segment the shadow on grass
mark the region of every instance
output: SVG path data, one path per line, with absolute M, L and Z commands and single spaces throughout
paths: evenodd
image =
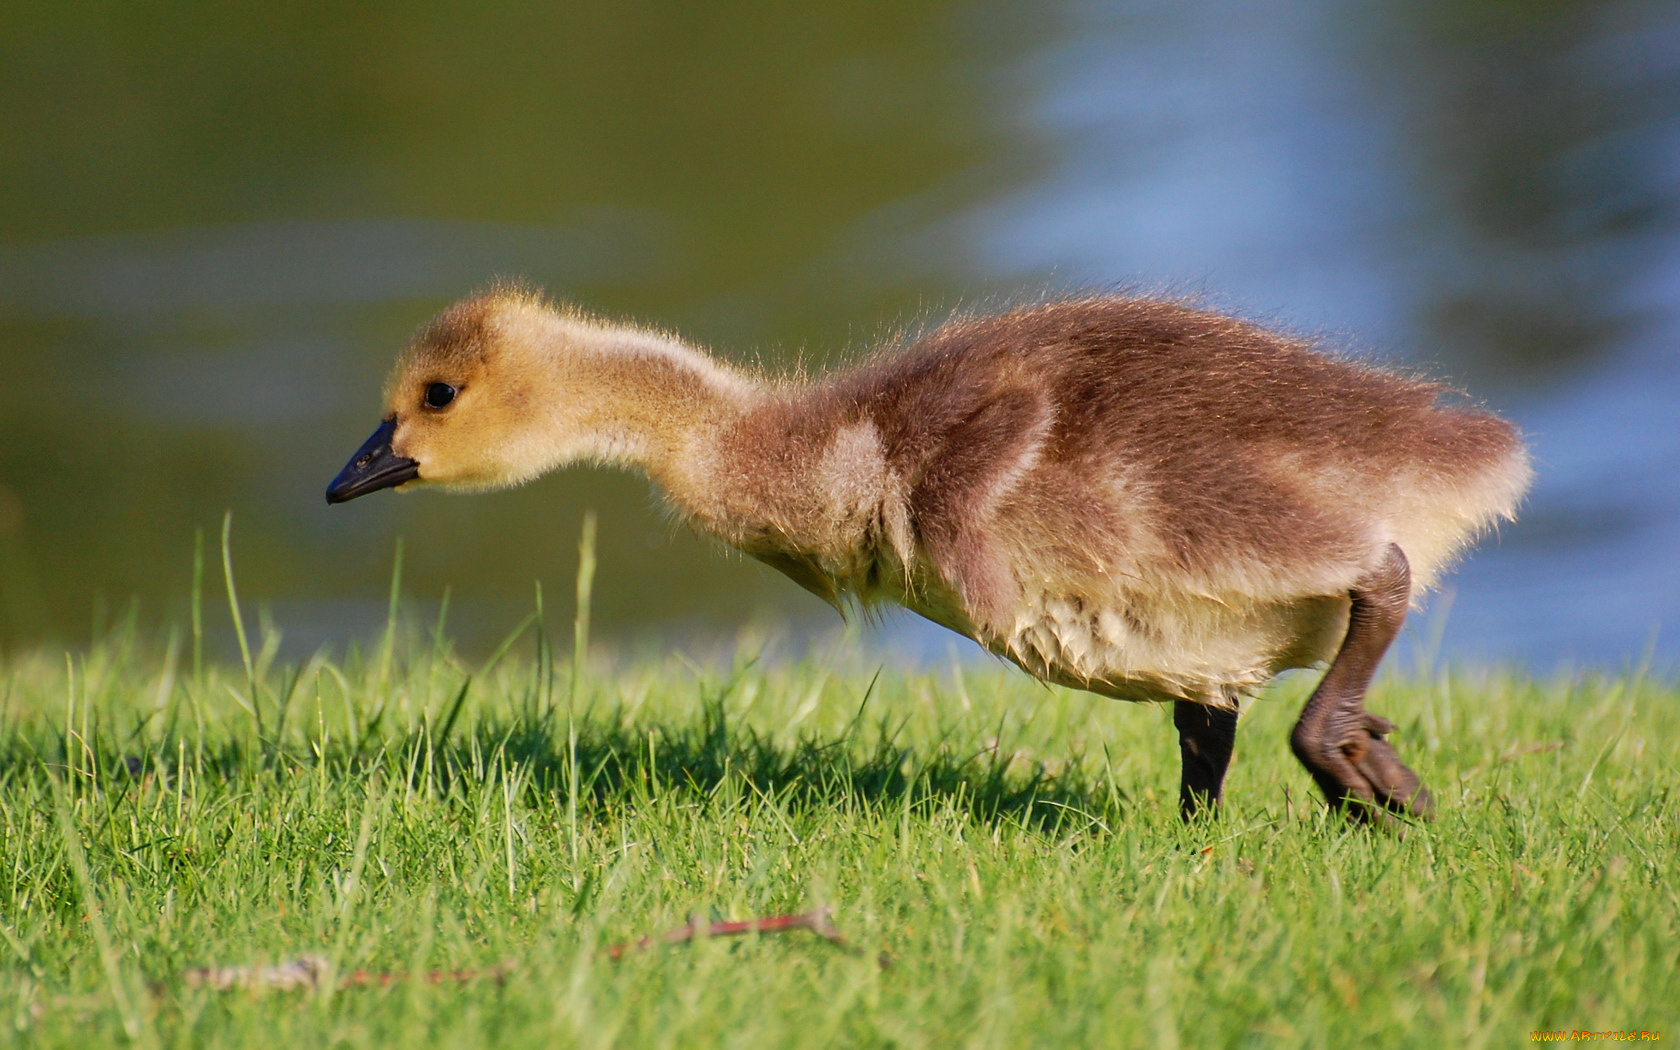
M 581 814 L 632 805 L 654 795 L 680 795 L 708 805 L 730 784 L 772 801 L 794 814 L 854 808 L 867 812 L 937 801 L 982 822 L 1010 822 L 1049 834 L 1113 828 L 1131 806 L 1126 794 L 1080 757 L 1053 771 L 1018 754 L 1003 739 L 977 750 L 945 738 L 920 748 L 899 743 L 904 723 L 895 728 L 884 719 L 863 731 L 859 722 L 831 737 L 804 735 L 788 743 L 729 717 L 722 697 L 703 702 L 692 721 L 626 722 L 618 711 L 586 711 L 571 723 L 561 711 L 488 716 L 454 732 L 424 724 L 364 734 L 359 743 L 292 738 L 280 746 L 254 734 L 201 743 L 174 730 L 141 744 L 139 734 L 93 729 L 85 739 L 32 734 L 17 727 L 0 743 L 0 786 L 57 772 L 72 784 L 120 793 L 152 775 L 174 780 L 184 763 L 197 777 L 233 781 L 326 772 L 348 784 L 379 776 L 446 795 L 470 798 L 485 787 L 499 788 L 511 778 L 532 804 L 569 799 L 575 789 Z
M 824 739 L 805 735 L 790 743 L 780 742 L 745 725 L 731 724 L 721 702 L 708 702 L 691 724 L 642 726 L 582 721 L 576 729 L 576 767 L 570 763 L 571 744 L 564 722 L 519 722 L 505 740 L 508 759 L 530 771 L 534 790 L 568 793 L 572 768 L 578 770 L 580 797 L 602 805 L 634 794 L 639 785 L 706 798 L 734 779 L 796 813 L 853 806 L 863 809 L 894 808 L 936 800 L 983 821 L 1014 822 L 1046 831 L 1113 825 L 1127 804 L 1123 793 L 1099 780 L 1078 759 L 1053 773 L 1041 763 L 1023 760 L 1003 741 L 979 750 L 958 748 L 948 736 L 930 746 L 914 747 L 898 743 L 899 733 L 883 720 L 863 740 L 856 730 Z

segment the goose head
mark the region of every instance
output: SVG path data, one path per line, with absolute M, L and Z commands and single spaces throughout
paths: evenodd
M 386 384 L 383 421 L 326 490 L 327 502 L 337 504 L 380 489 L 432 486 L 471 490 L 511 486 L 540 472 L 551 461 L 553 424 L 564 425 L 564 400 L 545 395 L 563 386 L 568 345 L 560 316 L 530 292 L 498 290 L 457 303 L 422 329 L 399 357 Z
M 750 393 L 750 383 L 673 338 L 634 327 L 605 324 L 569 308 L 556 308 L 532 290 L 504 287 L 462 300 L 424 327 L 400 355 L 387 383 L 383 421 L 327 488 L 327 502 L 338 503 L 385 488 L 432 486 L 461 490 L 483 490 L 517 485 L 552 469 L 582 460 L 638 464 L 658 474 L 721 406 L 738 403 Z

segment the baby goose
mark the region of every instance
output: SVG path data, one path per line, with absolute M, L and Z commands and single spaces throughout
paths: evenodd
M 641 467 L 692 524 L 767 563 L 830 603 L 894 601 L 979 643 L 1040 679 L 1131 701 L 1173 701 L 1182 757 L 1180 808 L 1187 817 L 1219 803 L 1241 701 L 1282 670 L 1331 663 L 1292 731 L 1291 746 L 1332 805 L 1365 822 L 1429 814 L 1429 795 L 1384 739 L 1394 725 L 1364 709 L 1366 687 L 1413 601 L 1474 536 L 1513 512 L 1531 477 L 1524 446 L 1513 426 L 1487 413 L 1441 404 L 1446 387 L 1320 354 L 1304 342 L 1177 302 L 1114 296 L 1076 298 L 958 320 L 852 368 L 814 381 L 769 379 L 732 368 L 664 333 L 602 322 L 520 288 L 500 287 L 458 303 L 424 328 L 400 357 L 387 387 L 385 420 L 326 490 L 332 504 L 383 488 L 431 485 L 470 490 L 514 485 L 578 460 Z

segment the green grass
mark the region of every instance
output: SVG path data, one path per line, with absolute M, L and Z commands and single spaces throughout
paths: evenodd
M 1496 675 L 1383 680 L 1371 703 L 1402 726 L 1395 742 L 1437 795 L 1439 820 L 1401 840 L 1328 819 L 1287 749 L 1286 731 L 1311 680 L 1283 682 L 1245 715 L 1223 818 L 1186 829 L 1175 817 L 1177 754 L 1168 711 L 1041 687 L 1006 669 L 873 676 L 849 658 L 704 670 L 647 658 L 580 677 L 525 640 L 492 668 L 465 667 L 437 637 L 287 669 L 260 643 L 237 667 L 202 666 L 116 638 L 85 653 L 13 656 L 0 663 L 0 1042 L 19 1045 L 410 1046 L 1510 1046 L 1537 1029 L 1646 1029 L 1680 1039 L 1680 708 L 1675 687 L 1634 676 L 1541 682 Z M 316 953 L 342 972 L 514 967 L 507 979 L 310 991 L 208 990 L 182 979 L 195 966 L 278 962 Z M 654 948 L 609 961 L 604 946 L 679 926 L 692 914 L 734 919 L 799 910 L 828 904 L 856 954 L 802 933 Z

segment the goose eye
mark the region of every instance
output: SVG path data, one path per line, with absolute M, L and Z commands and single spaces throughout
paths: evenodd
M 434 409 L 442 409 L 451 403 L 457 394 L 456 388 L 446 383 L 436 382 L 427 386 L 424 397 L 424 402 L 427 407 Z

